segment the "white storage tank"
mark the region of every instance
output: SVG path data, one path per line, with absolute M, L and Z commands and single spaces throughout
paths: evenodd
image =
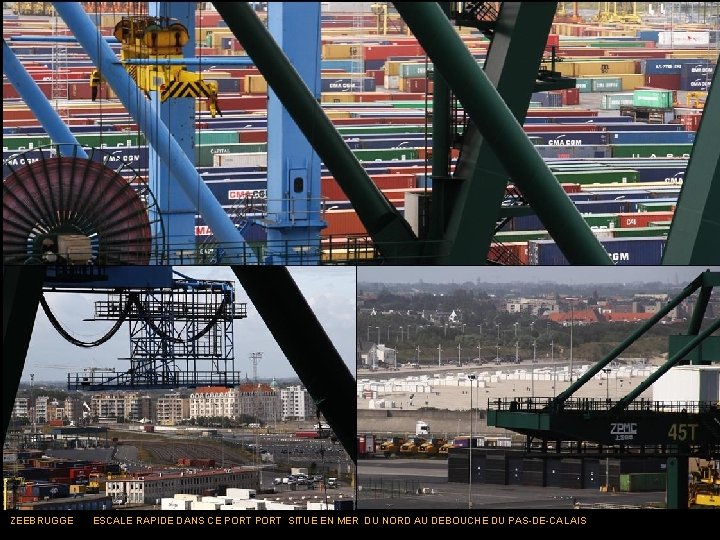
M 690 365 L 673 367 L 652 385 L 653 401 L 670 402 L 695 402 L 699 401 L 710 402 L 720 401 L 720 366 L 709 366 Z

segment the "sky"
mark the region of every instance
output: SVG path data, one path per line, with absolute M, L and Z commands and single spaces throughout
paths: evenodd
M 358 283 L 416 283 L 421 280 L 426 283 L 458 283 L 479 281 L 489 283 L 500 283 L 523 282 L 531 283 L 550 282 L 573 284 L 652 282 L 678 283 L 683 284 L 691 281 L 707 268 L 703 267 L 674 266 L 670 267 L 654 266 L 650 267 L 634 266 L 592 267 L 562 266 L 533 266 L 515 267 L 511 266 L 463 267 L 414 267 L 410 273 L 407 267 L 370 267 L 364 266 L 358 268 Z M 720 267 L 710 267 L 711 270 L 719 271 Z
M 30 383 L 29 373 L 34 373 L 36 382 L 45 381 L 66 380 L 67 373 L 93 367 L 127 370 L 129 362 L 117 359 L 128 357 L 130 352 L 129 331 L 127 322 L 109 341 L 98 347 L 89 349 L 76 347 L 63 339 L 51 325 L 41 307 L 37 314 L 21 382 Z M 355 371 L 355 304 L 356 292 L 354 267 L 327 267 L 290 267 L 290 273 L 353 375 Z M 248 302 L 248 318 L 234 322 L 235 369 L 252 378 L 252 365 L 249 359 L 252 352 L 264 352 L 258 367 L 258 378 L 295 378 L 295 373 L 229 267 L 175 267 L 177 271 L 194 278 L 206 279 L 231 280 L 236 283 L 236 302 Z M 111 326 L 110 322 L 82 322 L 93 315 L 93 301 L 106 299 L 103 295 L 47 293 L 46 298 L 55 316 L 70 334 L 83 341 L 92 341 L 104 335 Z M 292 321 L 288 321 L 288 329 L 292 330 Z

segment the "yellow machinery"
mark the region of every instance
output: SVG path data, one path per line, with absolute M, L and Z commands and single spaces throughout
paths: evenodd
M 106 483 L 107 477 L 105 473 L 90 473 L 86 493 L 97 493 L 104 492 L 106 488 Z
M 637 2 L 598 2 L 597 22 L 622 23 L 640 23 L 641 19 L 637 11 Z
M 689 107 L 699 109 L 704 108 L 708 93 L 704 91 L 692 91 L 686 93 L 686 105 Z
M 419 454 L 421 454 L 429 457 L 439 454 L 441 448 L 447 443 L 445 439 L 439 438 L 435 438 L 430 441 L 428 441 L 420 445 L 418 450 Z
M 218 105 L 217 84 L 212 81 L 205 81 L 200 74 L 188 71 L 186 65 L 174 65 L 160 64 L 163 60 L 183 58 L 182 48 L 190 39 L 187 28 L 174 19 L 144 16 L 137 17 L 125 17 L 115 26 L 114 35 L 121 44 L 121 60 L 125 61 L 135 59 L 156 59 L 158 64 L 144 65 L 125 64 L 126 69 L 141 90 L 149 96 L 149 92 L 159 91 L 161 103 L 171 98 L 193 97 L 207 99 L 212 118 L 221 113 Z M 92 71 L 90 83 L 94 100 L 97 90 L 102 76 L 96 71 Z
M 400 454 L 404 456 L 412 456 L 418 453 L 420 446 L 426 442 L 426 439 L 416 437 L 409 440 L 400 446 Z
M 689 504 L 692 506 L 706 506 L 720 509 L 720 464 L 717 462 L 709 462 L 709 464 L 699 466 L 697 471 L 692 472 L 692 480 L 689 487 Z
M 399 437 L 394 437 L 385 441 L 380 445 L 380 451 L 383 452 L 385 457 L 389 457 L 393 454 L 398 454 L 402 445 L 407 441 L 403 438 Z
M 3 510 L 10 510 L 17 502 L 16 494 L 17 488 L 21 486 L 24 482 L 24 478 L 20 477 L 3 477 Z
M 451 441 L 445 443 L 441 446 L 440 447 L 438 451 L 438 455 L 442 457 L 448 457 L 449 453 L 449 449 L 453 448 L 455 444 Z

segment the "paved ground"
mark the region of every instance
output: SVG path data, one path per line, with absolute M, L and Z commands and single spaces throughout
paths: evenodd
M 372 460 L 360 460 L 358 464 L 358 509 L 459 509 L 468 508 L 469 491 L 468 484 L 447 483 L 447 462 L 430 460 L 425 461 L 396 459 L 376 459 Z M 485 484 L 473 484 L 470 493 L 473 508 L 496 509 L 570 509 L 576 504 L 584 505 L 597 504 L 638 506 L 664 503 L 665 492 L 639 493 L 603 493 L 594 490 L 532 487 L 528 486 L 504 486 Z M 428 493 L 417 495 L 417 488 Z

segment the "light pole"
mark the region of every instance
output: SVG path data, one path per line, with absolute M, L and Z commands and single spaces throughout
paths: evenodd
M 416 358 L 416 362 L 419 367 L 420 364 L 419 359 L 420 349 L 420 345 L 416 346 L 417 355 Z
M 438 366 L 441 366 L 441 354 L 442 350 L 441 345 L 440 343 L 438 346 Z
M 477 378 L 473 373 L 467 377 L 470 381 L 470 434 L 468 448 L 469 453 L 468 462 L 469 473 L 468 492 L 468 509 L 472 509 L 472 478 L 473 474 L 472 465 L 473 432 L 473 381 Z
M 556 367 L 554 363 L 554 340 L 555 339 L 551 340 L 551 362 L 553 366 L 553 397 L 556 397 Z
M 500 363 L 499 353 L 500 343 L 500 324 L 496 322 L 497 331 L 496 352 L 496 364 Z
M 571 304 L 571 312 L 570 335 L 570 363 L 569 361 L 570 369 L 570 382 L 572 385 L 573 379 L 573 334 L 574 312 L 574 306 L 575 305 Z
M 378 326 L 376 327 L 377 331 L 377 343 L 379 346 L 380 342 L 380 327 Z
M 606 403 L 610 403 L 609 392 L 609 374 L 611 370 L 611 368 L 607 368 L 607 367 L 602 369 L 602 370 L 606 375 Z
M 517 341 L 517 334 L 518 322 L 516 322 L 513 324 L 514 328 L 514 336 Z
M 400 326 L 400 340 L 402 344 L 403 341 L 403 326 Z
M 458 343 L 458 366 L 461 367 L 461 345 L 462 344 Z
M 531 367 L 531 398 L 535 399 L 534 398 L 534 365 L 536 362 L 536 341 L 534 337 L 533 342 L 533 364 Z
M 369 343 L 370 339 L 370 331 L 371 327 L 369 324 L 367 327 L 367 340 Z

